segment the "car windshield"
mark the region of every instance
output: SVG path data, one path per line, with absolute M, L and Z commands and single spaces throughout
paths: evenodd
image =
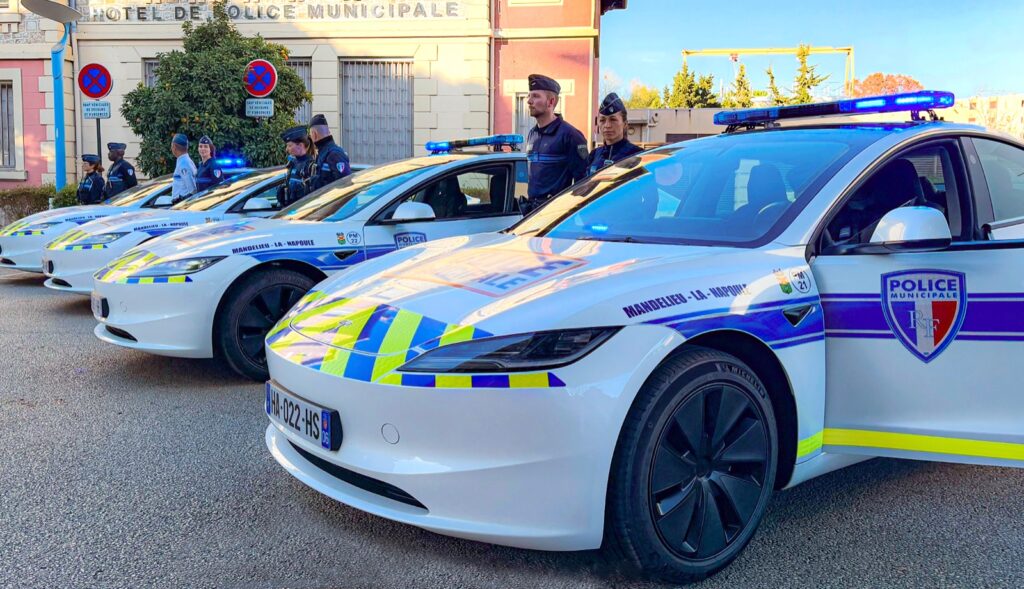
M 107 200 L 104 204 L 115 206 L 130 206 L 146 199 L 167 186 L 171 179 L 171 175 L 166 175 L 136 186 L 121 193 Z
M 756 247 L 771 238 L 769 234 L 793 218 L 832 176 L 859 151 L 882 136 L 882 132 L 835 128 L 736 133 L 687 142 L 630 157 L 574 186 L 509 230 L 512 234 L 588 240 Z
M 275 218 L 291 220 L 322 221 L 338 221 L 349 217 L 372 203 L 380 197 L 409 180 L 424 173 L 434 167 L 460 159 L 465 156 L 433 156 L 407 159 L 357 172 L 316 191 L 295 203 L 287 209 L 277 214 Z
M 235 176 L 227 182 L 191 197 L 174 205 L 171 209 L 194 211 L 205 211 L 210 210 L 232 199 L 243 191 L 283 173 L 281 168 L 264 170 L 245 172 Z

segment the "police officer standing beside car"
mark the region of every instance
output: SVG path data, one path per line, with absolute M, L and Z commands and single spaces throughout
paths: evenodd
M 76 194 L 77 200 L 79 204 L 84 205 L 97 204 L 103 201 L 104 181 L 102 175 L 103 170 L 100 156 L 95 154 L 82 154 L 84 176 L 80 182 Z
M 188 153 L 188 138 L 183 134 L 179 133 L 174 135 L 171 144 L 171 150 L 176 159 L 175 167 L 172 180 L 172 201 L 176 203 L 193 194 L 196 190 L 196 167 Z
M 127 144 L 114 142 L 107 143 L 108 151 L 108 158 L 112 163 L 107 175 L 107 181 L 104 187 L 103 194 L 104 198 L 109 198 L 129 188 L 136 186 L 138 182 L 136 176 L 134 167 L 124 160 L 124 152 Z
M 530 130 L 527 140 L 527 157 L 529 164 L 528 198 L 525 203 L 521 203 L 522 212 L 526 214 L 540 206 L 550 198 L 584 177 L 587 169 L 588 146 L 584 135 L 554 111 L 559 99 L 560 86 L 553 78 L 533 73 L 528 79 L 530 90 L 527 101 L 531 116 L 536 119 L 536 125 Z
M 313 145 L 305 126 L 297 126 L 289 129 L 280 136 L 285 143 L 289 156 L 287 167 L 286 183 L 278 189 L 278 200 L 282 207 L 290 205 L 305 196 L 311 189 L 311 183 L 317 163 L 313 156 Z
M 224 180 L 224 174 L 217 162 L 215 157 L 216 151 L 211 139 L 205 135 L 200 138 L 198 146 L 198 151 L 201 159 L 201 163 L 198 167 L 195 179 L 196 185 L 196 190 L 199 192 L 204 191 L 220 183 Z
M 600 106 L 597 121 L 597 125 L 604 144 L 594 149 L 590 154 L 587 161 L 587 175 L 591 175 L 606 167 L 627 157 L 639 153 L 643 150 L 626 139 L 626 125 L 627 112 L 623 102 L 616 93 L 610 93 L 605 98 Z
M 322 114 L 317 114 L 311 118 L 310 123 L 309 134 L 316 147 L 317 154 L 315 172 L 310 184 L 310 190 L 316 190 L 352 173 L 349 158 L 343 148 L 336 144 L 328 126 L 326 117 Z

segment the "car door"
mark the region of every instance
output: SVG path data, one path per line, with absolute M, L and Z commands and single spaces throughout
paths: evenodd
M 364 229 L 364 240 L 368 247 L 388 245 L 400 249 L 419 243 L 450 237 L 503 230 L 521 218 L 512 196 L 516 179 L 512 162 L 489 162 L 465 167 L 433 178 L 413 188 L 384 208 L 367 223 Z M 428 204 L 433 210 L 435 219 L 398 222 L 392 220 L 395 211 L 403 202 L 418 202 Z
M 826 329 L 826 411 L 823 441 L 825 452 L 877 455 L 984 464 L 1024 466 L 1024 395 L 1020 394 L 1021 362 L 1024 345 L 1024 248 L 1002 247 L 983 235 L 976 210 L 984 181 L 967 139 L 950 138 L 924 143 L 894 155 L 879 164 L 824 225 L 810 265 L 821 295 Z M 890 251 L 884 253 L 857 245 L 869 240 L 873 224 L 891 209 L 913 205 L 935 207 L 947 217 L 953 244 L 928 251 Z

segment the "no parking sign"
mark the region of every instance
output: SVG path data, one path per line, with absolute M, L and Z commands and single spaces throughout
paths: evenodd
M 245 89 L 252 96 L 256 98 L 263 98 L 269 95 L 275 88 L 278 80 L 276 69 L 268 60 L 258 59 L 250 62 L 246 65 L 245 82 Z

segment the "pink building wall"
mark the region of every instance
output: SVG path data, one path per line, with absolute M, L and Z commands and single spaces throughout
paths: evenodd
M 23 133 L 21 137 L 15 137 L 16 141 L 24 150 L 25 166 L 28 176 L 26 180 L 0 180 L 0 190 L 30 185 L 38 185 L 42 183 L 42 177 L 47 171 L 47 163 L 42 154 L 40 144 L 46 140 L 46 131 L 41 122 L 40 114 L 45 108 L 45 98 L 43 93 L 39 91 L 40 85 L 39 80 L 44 74 L 46 64 L 45 60 L 0 60 L 0 68 L 20 69 L 21 73 L 21 90 Z

